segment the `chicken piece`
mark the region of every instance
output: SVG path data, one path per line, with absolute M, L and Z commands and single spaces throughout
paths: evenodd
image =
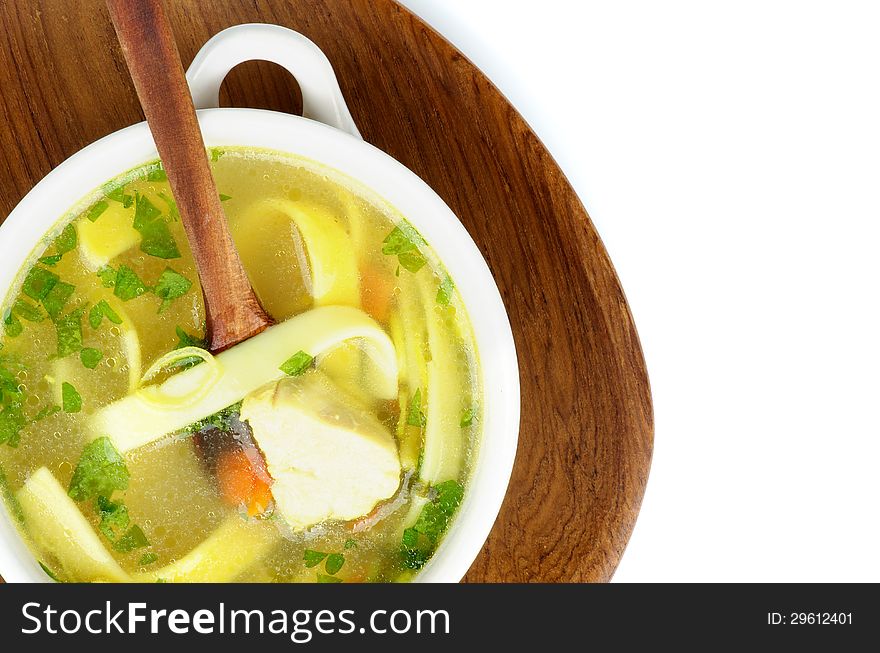
M 295 530 L 301 530 L 326 520 L 350 520 L 369 513 L 377 503 L 394 495 L 400 484 L 401 471 L 396 442 L 389 430 L 368 410 L 344 394 L 318 370 L 296 377 L 289 377 L 263 387 L 245 398 L 240 417 L 250 425 L 254 440 L 262 452 L 273 483 L 271 489 L 277 513 Z

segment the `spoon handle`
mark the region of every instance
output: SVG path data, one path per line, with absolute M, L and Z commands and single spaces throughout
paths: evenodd
M 205 300 L 207 335 L 210 351 L 222 351 L 266 329 L 272 322 L 259 303 L 252 289 L 234 245 L 209 166 L 207 154 L 175 40 L 160 0 L 105 0 L 136 90 L 159 152 L 196 262 Z

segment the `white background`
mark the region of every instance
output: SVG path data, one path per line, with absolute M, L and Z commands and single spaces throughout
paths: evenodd
M 877 411 L 880 385 L 880 4 L 871 2 L 753 0 L 719 1 L 403 0 L 473 60 L 498 85 L 546 143 L 580 195 L 612 256 L 634 312 L 651 376 L 656 416 L 655 456 L 641 515 L 615 579 L 619 581 L 880 581 L 880 443 Z

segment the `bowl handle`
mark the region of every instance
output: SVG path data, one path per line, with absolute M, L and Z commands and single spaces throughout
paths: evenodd
M 336 77 L 330 62 L 318 46 L 300 33 L 277 25 L 255 24 L 234 25 L 216 34 L 197 53 L 186 74 L 196 109 L 219 107 L 219 88 L 231 69 L 241 63 L 251 60 L 263 60 L 277 63 L 294 75 L 301 89 L 303 102 L 303 116 L 326 124 L 361 138 L 343 97 Z

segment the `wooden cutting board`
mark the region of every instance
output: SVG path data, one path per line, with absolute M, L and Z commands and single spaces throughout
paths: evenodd
M 406 9 L 388 0 L 165 0 L 185 65 L 209 37 L 228 26 L 248 22 L 272 22 L 303 32 L 323 49 L 337 71 L 344 95 L 365 138 L 422 176 L 458 215 L 486 257 L 508 308 L 519 355 L 522 387 L 522 420 L 517 462 L 503 508 L 487 543 L 465 579 L 472 582 L 607 581 L 616 569 L 637 516 L 649 472 L 653 439 L 653 416 L 647 372 L 631 314 L 609 258 L 583 206 L 541 142 L 498 90 L 458 51 Z M 35 183 L 66 158 L 98 138 L 143 119 L 102 0 L 8 0 L 0 4 L 0 170 L 0 216 L 6 216 Z M 270 63 L 247 63 L 234 70 L 224 85 L 224 105 L 300 111 L 298 91 L 290 75 Z

